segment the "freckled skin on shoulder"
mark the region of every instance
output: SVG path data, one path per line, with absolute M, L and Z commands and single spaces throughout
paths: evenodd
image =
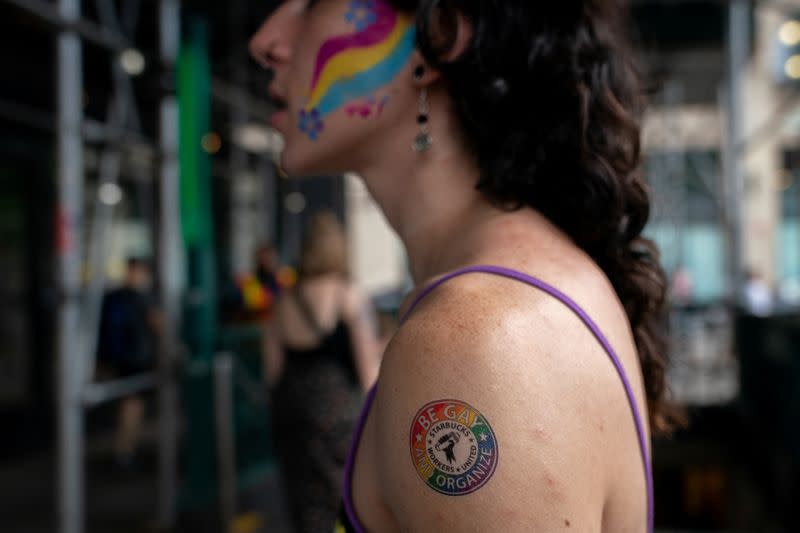
M 601 399 L 615 378 L 589 334 L 554 334 L 562 325 L 558 305 L 546 300 L 544 310 L 539 309 L 535 290 L 524 296 L 534 309 L 517 309 L 514 299 L 486 288 L 485 283 L 507 283 L 481 280 L 473 293 L 472 282 L 456 281 L 419 307 L 393 340 L 384 359 L 378 390 L 362 443 L 365 472 L 374 472 L 381 504 L 388 514 L 365 525 L 379 531 L 434 531 L 442 527 L 460 531 L 554 531 L 558 530 L 599 531 L 608 489 L 604 451 L 614 447 L 612 432 L 595 432 L 596 427 L 617 425 L 618 419 L 601 418 L 611 412 Z M 630 444 L 628 465 L 618 475 L 642 494 L 637 485 L 644 483 L 634 437 L 624 432 L 621 440 Z M 598 366 L 609 371 L 610 380 L 591 382 Z M 574 368 L 575 353 L 599 364 Z M 619 417 L 630 425 L 623 397 Z M 637 499 L 633 505 L 638 528 L 641 503 Z M 528 323 L 542 311 L 549 319 Z M 600 421 L 587 426 L 587 416 Z M 617 531 L 636 531 L 623 526 Z M 517 320 L 522 312 L 527 320 Z

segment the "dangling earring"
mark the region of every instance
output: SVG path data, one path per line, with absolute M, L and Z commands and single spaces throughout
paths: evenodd
M 428 126 L 429 119 L 428 115 L 429 113 L 427 87 L 420 88 L 419 109 L 417 120 L 420 130 L 412 145 L 413 150 L 419 153 L 425 152 L 431 147 L 433 140 L 430 134 Z M 415 78 L 419 80 L 424 74 L 424 68 L 420 66 L 415 71 Z

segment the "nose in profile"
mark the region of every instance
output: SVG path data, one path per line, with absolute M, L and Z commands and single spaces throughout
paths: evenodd
M 280 65 L 286 63 L 291 55 L 291 48 L 300 17 L 303 11 L 305 0 L 289 0 L 276 9 L 262 24 L 255 34 L 251 38 L 249 45 L 250 53 L 254 60 L 265 68 L 273 70 Z

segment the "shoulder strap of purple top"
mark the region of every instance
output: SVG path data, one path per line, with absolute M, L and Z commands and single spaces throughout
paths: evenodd
M 513 279 L 533 286 L 547 293 L 560 301 L 574 312 L 590 330 L 609 356 L 624 387 L 632 413 L 638 438 L 646 478 L 648 531 L 653 532 L 654 506 L 653 477 L 644 425 L 631 385 L 620 359 L 596 324 L 576 302 L 554 287 L 529 275 L 511 269 L 495 266 L 478 265 L 463 268 L 447 274 L 425 287 L 414 299 L 402 316 L 401 323 L 405 322 L 420 302 L 442 284 L 456 277 L 471 273 L 485 273 Z M 345 510 L 355 530 L 360 533 L 365 531 L 358 520 L 352 502 L 351 494 L 353 465 L 364 424 L 376 392 L 377 383 L 369 392 L 356 430 L 345 468 L 344 493 Z
M 345 511 L 353 530 L 357 533 L 366 533 L 357 516 L 352 499 L 352 479 L 356 455 L 367 417 L 375 397 L 377 389 L 377 383 L 369 390 L 355 430 L 353 435 L 344 470 L 343 502 Z

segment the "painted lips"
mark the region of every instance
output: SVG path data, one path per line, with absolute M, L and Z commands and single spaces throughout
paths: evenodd
M 273 112 L 270 118 L 270 124 L 274 129 L 280 130 L 282 125 L 284 125 L 287 119 L 289 114 L 286 109 L 276 110 L 278 111 Z

